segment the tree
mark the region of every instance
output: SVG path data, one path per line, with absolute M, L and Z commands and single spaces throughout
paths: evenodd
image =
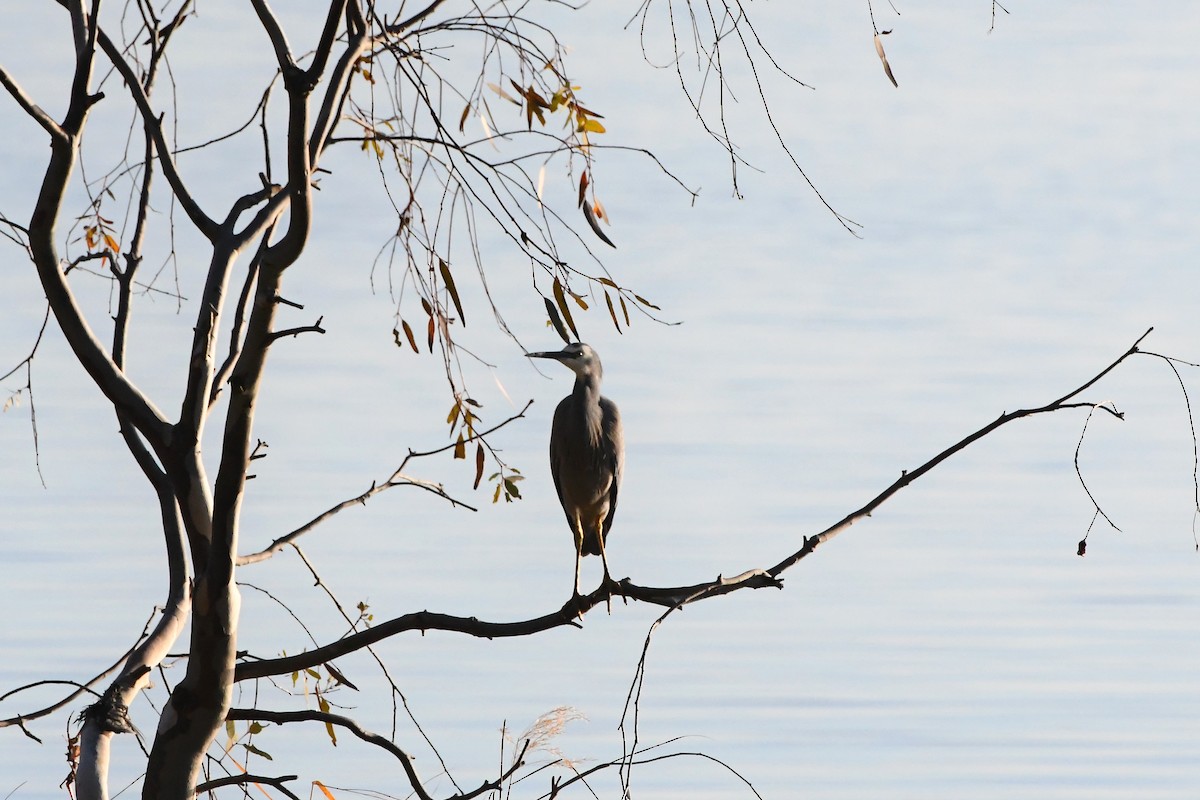
M 172 135 L 185 116 L 162 90 L 169 46 L 201 20 L 187 2 L 164 13 L 139 3 L 110 13 L 78 4 L 68 9 L 75 61 L 68 104 L 51 114 L 6 71 L 3 82 L 18 105 L 51 141 L 51 156 L 27 226 L 5 215 L 11 237 L 28 250 L 53 316 L 77 358 L 116 413 L 122 439 L 156 496 L 170 575 L 165 609 L 84 718 L 77 786 L 80 797 L 105 796 L 112 734 L 127 730 L 126 710 L 188 626 L 186 676 L 172 688 L 147 760 L 144 796 L 187 796 L 204 780 L 205 755 L 229 722 L 311 720 L 354 728 L 350 719 L 327 709 L 292 711 L 231 707 L 235 683 L 308 671 L 340 681 L 333 659 L 407 630 L 450 630 L 487 637 L 531 634 L 572 623 L 567 607 L 518 623 L 496 623 L 463 615 L 405 614 L 292 657 L 238 659 L 239 570 L 285 548 L 297 536 L 279 537 L 255 554 L 241 546 L 241 519 L 251 464 L 267 452 L 255 432 L 268 354 L 294 337 L 325 333 L 320 313 L 295 323 L 282 317 L 296 305 L 287 288 L 319 218 L 317 191 L 334 148 L 350 147 L 372 159 L 394 214 L 395 237 L 381 254 L 379 280 L 389 279 L 396 304 L 395 345 L 439 354 L 449 392 L 450 452 L 467 460 L 476 486 L 491 472 L 496 497 L 518 498 L 520 476 L 488 438 L 503 420 L 483 423 L 469 384 L 471 353 L 461 345 L 461 329 L 479 306 L 506 323 L 490 297 L 490 249 L 500 242 L 527 262 L 545 314 L 565 339 L 578 337 L 573 315 L 601 298 L 614 326 L 628 326 L 636 314 L 659 310 L 602 269 L 590 250 L 606 240 L 595 164 L 605 119 L 572 81 L 553 33 L 520 12 L 451 14 L 437 1 L 415 13 L 331 2 L 318 26 L 285 25 L 264 3 L 252 4 L 262 36 L 275 57 L 258 105 L 242 113 L 239 139 L 254 168 L 229 178 L 225 196 L 201 196 L 187 163 L 198 140 L 200 157 L 227 142 L 214 131 L 176 141 Z M 150 393 L 130 362 L 135 306 L 160 284 L 142 278 L 151 252 L 179 276 L 176 295 L 192 321 L 184 388 Z M 686 587 L 652 588 L 626 583 L 624 595 L 670 608 L 744 587 L 777 586 L 781 572 L 953 451 L 905 475 L 874 500 L 768 569 Z M 92 128 L 125 91 L 133 143 L 99 179 L 71 182 L 88 157 Z M 542 163 L 566 170 L 581 224 L 543 199 Z M 350 507 L 392 487 L 411 486 L 454 498 L 433 482 L 410 476 L 407 458 L 394 473 L 329 510 Z M 463 35 L 483 41 L 481 65 L 443 60 L 441 38 Z M 86 292 L 103 305 L 110 290 L 113 325 L 107 345 L 80 297 Z M 1016 418 L 1083 404 L 1076 392 L 1003 417 L 979 435 Z M 737 168 L 740 161 L 718 114 L 705 125 Z M 177 227 L 151 232 L 162 208 L 176 209 Z M 473 304 L 463 277 L 474 263 L 480 276 Z M 721 27 L 752 43 L 753 29 L 740 17 L 736 27 Z M 519 111 L 519 130 L 503 131 L 507 104 Z M 62 235 L 71 202 L 83 209 L 74 227 Z M 520 758 L 493 777 L 492 789 L 514 773 Z M 465 133 L 468 120 L 492 131 L 476 136 Z M 588 608 L 607 599 L 600 589 L 588 596 Z

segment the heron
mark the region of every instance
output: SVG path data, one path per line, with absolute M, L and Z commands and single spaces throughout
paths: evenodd
M 621 420 L 617 405 L 600 394 L 602 367 L 596 351 L 587 344 L 575 342 L 558 351 L 528 353 L 529 357 L 556 360 L 572 370 L 576 377 L 572 392 L 560 401 L 554 413 L 550 441 L 550 466 L 557 493 L 573 535 L 576 554 L 573 600 L 580 597 L 580 564 L 583 556 L 600 555 L 603 564 L 605 585 L 612 583 L 605 551 L 606 539 L 613 523 L 624 464 L 624 444 Z

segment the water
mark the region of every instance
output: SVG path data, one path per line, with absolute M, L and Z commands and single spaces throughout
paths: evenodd
M 697 207 L 633 159 L 605 161 L 603 198 L 615 221 L 609 266 L 683 326 L 638 322 L 625 337 L 609 330 L 602 310 L 581 320 L 606 362 L 606 391 L 622 405 L 629 441 L 628 476 L 612 541 L 613 569 L 646 585 L 684 584 L 770 564 L 934 454 L 1004 411 L 1043 404 L 1082 384 L 1154 324 L 1148 348 L 1197 361 L 1195 152 L 1196 10 L 1178 2 L 1132 17 L 1075 3 L 1053 9 L 1013 8 L 988 36 L 987 8 L 904 9 L 886 43 L 901 89 L 885 82 L 859 10 L 764 7 L 760 29 L 816 91 L 789 92 L 772 79 L 781 128 L 831 203 L 866 226 L 861 241 L 846 235 L 793 178 L 740 94 L 739 138 L 765 174 L 741 170 L 744 201 L 730 199 L 720 155 L 697 145 L 667 75 L 641 73 L 637 51 L 613 19 L 574 34 L 579 52 L 611 47 L 615 59 L 579 58 L 579 78 L 623 142 L 665 137 L 660 154 L 703 191 Z M 1073 467 L 1084 411 L 1018 421 L 958 455 L 789 572 L 783 589 L 740 593 L 678 612 L 653 635 L 639 710 L 640 744 L 687 737 L 656 752 L 701 751 L 731 766 L 767 798 L 1189 798 L 1198 795 L 1197 592 L 1191 443 L 1183 395 L 1165 364 L 1139 356 L 1085 396 L 1115 402 L 1127 418 L 1093 417 L 1078 458 L 1086 484 L 1122 533 L 1096 523 L 1086 559 L 1073 555 L 1094 511 Z M 154 510 L 130 460 L 113 450 L 116 426 L 52 332 L 34 371 L 44 490 L 33 469 L 27 402 L 0 418 L 1 691 L 45 677 L 80 679 L 106 666 L 163 597 Z M 392 471 L 408 449 L 442 444 L 438 368 L 390 345 L 391 301 L 368 291 L 369 263 L 390 219 L 362 216 L 357 152 L 335 155 L 311 252 L 291 276 L 290 295 L 324 320 L 330 334 L 285 342 L 273 354 L 258 432 L 272 447 L 247 495 L 245 549 L 260 546 Z M 546 471 L 544 443 L 553 404 L 569 385 L 565 371 L 540 379 L 477 313 L 465 334 L 491 361 L 517 405 L 535 397 L 530 416 L 496 438 L 527 475 L 522 503 L 493 508 L 462 466 L 430 459 L 413 467 L 481 508 L 457 513 L 426 493 L 398 490 L 338 516 L 303 547 L 347 608 L 363 600 L 379 620 L 422 608 L 499 620 L 527 619 L 562 605 L 569 588 L 572 554 Z M 574 628 L 513 642 L 408 633 L 377 648 L 460 785 L 470 789 L 496 772 L 502 724 L 519 731 L 556 706 L 574 706 L 589 719 L 570 723 L 554 745 L 585 766 L 620 756 L 618 721 L 655 609 L 618 605 Z M 392 759 L 343 733 L 334 749 L 319 730 L 282 728 L 255 740 L 276 759 L 253 769 L 342 787 L 407 794 Z M 22 798 L 61 796 L 63 717 L 31 724 L 45 745 L 0 731 L 0 793 Z M 632 779 L 636 798 L 750 798 L 746 784 L 720 764 L 693 756 L 638 767 Z M 153 302 L 138 317 L 145 345 L 130 367 L 166 410 L 176 405 L 174 352 L 189 327 L 170 302 Z M 296 611 L 321 641 L 341 635 L 344 625 L 292 553 L 240 575 Z M 301 650 L 309 639 L 277 602 L 247 585 L 241 646 L 262 657 Z M 0 369 L 24 355 L 41 310 L 29 273 L 13 250 L 0 319 Z M 496 247 L 493 289 L 524 344 L 553 346 L 530 307 L 524 267 Z M 362 690 L 331 697 L 372 730 L 390 731 L 391 705 L 371 658 L 359 653 L 337 663 Z M 0 204 L 11 216 L 41 150 L 8 132 L 30 130 L 10 104 L 0 116 L 5 162 L 21 165 Z M 397 738 L 443 795 L 453 791 L 418 734 L 402 721 Z M 512 412 L 484 374 L 475 381 L 488 423 Z M 136 745 L 121 739 L 113 786 L 136 780 Z M 58 695 L 46 688 L 0 704 L 6 716 Z M 263 706 L 289 707 L 289 680 L 260 690 Z M 549 788 L 546 772 L 513 791 L 532 798 Z M 600 796 L 617 796 L 611 771 L 594 780 Z M 152 731 L 153 710 L 139 707 L 134 721 Z M 45 78 L 30 74 L 39 96 L 55 96 Z M 459 279 L 471 315 L 478 289 Z M 204 183 L 212 198 L 233 188 Z

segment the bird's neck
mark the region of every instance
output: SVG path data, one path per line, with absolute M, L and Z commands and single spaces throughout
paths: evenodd
M 588 432 L 593 442 L 599 441 L 602 435 L 602 411 L 600 405 L 600 382 L 595 375 L 579 375 L 576 380 L 573 390 L 573 394 L 577 407 L 582 409 Z

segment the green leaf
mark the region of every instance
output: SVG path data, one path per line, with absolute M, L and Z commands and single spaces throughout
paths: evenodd
M 461 303 L 453 277 L 450 272 L 448 265 L 444 260 L 439 259 L 439 269 L 448 292 L 458 313 L 460 322 L 465 326 L 465 317 Z
M 273 761 L 273 757 L 268 753 L 258 748 L 251 744 L 246 743 L 242 745 L 248 752 L 262 757 L 269 761 Z
M 571 341 L 563 324 L 556 307 L 553 301 L 544 297 L 544 302 L 549 319 L 552 325 L 565 343 L 570 343 Z

